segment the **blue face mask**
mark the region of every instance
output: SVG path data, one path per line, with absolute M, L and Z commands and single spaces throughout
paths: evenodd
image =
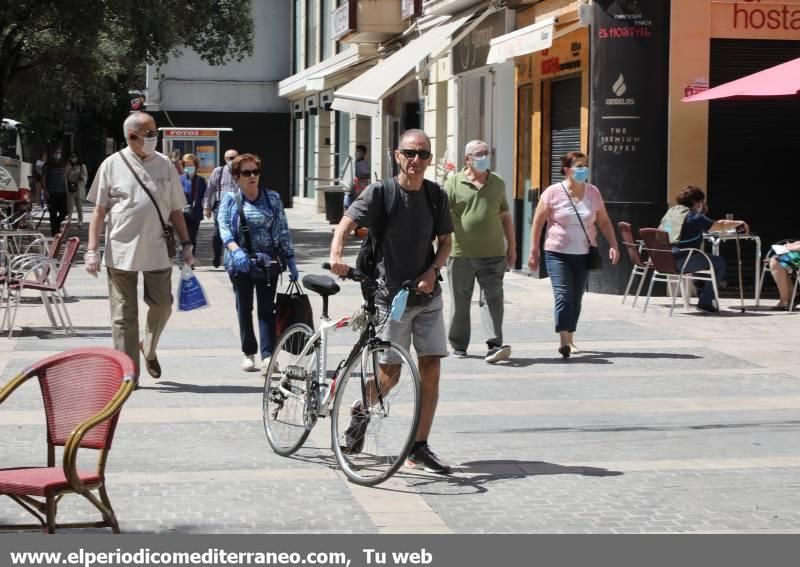
M 188 175 L 194 175 L 196 171 L 196 167 L 194 166 L 186 166 L 185 165 L 184 170 Z
M 472 166 L 476 171 L 481 172 L 486 172 L 489 168 L 491 159 L 489 154 L 485 156 L 477 157 L 473 156 L 471 157 L 472 161 Z
M 576 182 L 583 183 L 587 181 L 589 173 L 589 167 L 573 167 L 571 169 L 573 178 Z

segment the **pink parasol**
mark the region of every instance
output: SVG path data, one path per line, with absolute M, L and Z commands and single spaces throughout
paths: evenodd
M 718 86 L 682 99 L 683 102 L 705 101 L 715 99 L 726 99 L 737 100 L 770 98 L 771 99 L 800 99 L 800 57 L 787 62 Z

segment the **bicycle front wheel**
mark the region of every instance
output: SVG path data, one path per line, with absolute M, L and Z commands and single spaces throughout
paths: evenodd
M 300 323 L 291 326 L 282 334 L 274 348 L 266 373 L 263 397 L 263 419 L 266 436 L 270 446 L 278 455 L 289 456 L 303 445 L 311 430 L 306 427 L 306 409 L 307 399 L 306 392 L 309 379 L 317 373 L 318 348 L 311 347 L 304 355 L 303 350 L 313 331 L 309 326 Z
M 418 369 L 406 350 L 392 343 L 376 343 L 363 348 L 358 357 L 346 367 L 336 382 L 336 393 L 331 415 L 333 447 L 337 461 L 348 479 L 357 484 L 371 486 L 379 484 L 391 476 L 403 463 L 413 444 L 419 420 L 421 387 Z

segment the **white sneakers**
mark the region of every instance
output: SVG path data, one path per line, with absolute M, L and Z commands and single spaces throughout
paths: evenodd
M 256 364 L 255 355 L 245 355 L 242 360 L 241 365 L 241 369 L 246 372 L 255 372 L 260 370 L 262 374 L 266 373 L 270 362 L 270 358 L 267 358 L 260 361 L 260 366 Z M 279 372 L 276 362 L 275 372 Z
M 255 355 L 245 355 L 242 360 L 241 364 L 241 368 L 243 371 L 250 372 L 256 371 Z
M 261 374 L 266 375 L 272 357 L 262 360 L 261 365 Z M 272 373 L 273 376 L 280 376 L 281 372 L 279 364 L 276 359 L 273 366 Z

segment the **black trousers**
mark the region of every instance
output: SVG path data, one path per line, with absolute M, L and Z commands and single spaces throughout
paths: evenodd
M 68 214 L 67 193 L 50 193 L 48 196 L 48 208 L 50 217 L 51 231 L 53 237 L 60 233 L 62 223 Z
M 214 231 L 212 239 L 213 257 L 213 266 L 218 268 L 221 262 L 223 248 L 223 244 L 220 236 L 218 219 L 217 221 L 218 204 L 214 207 L 212 215 L 214 220 Z

